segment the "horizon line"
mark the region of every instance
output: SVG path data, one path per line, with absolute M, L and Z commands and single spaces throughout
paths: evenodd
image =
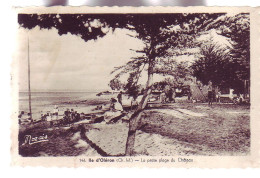
M 109 91 L 113 91 L 110 89 L 111 90 L 105 89 L 101 89 L 99 90 L 31 90 L 31 92 L 100 92 Z M 18 92 L 30 92 L 27 90 L 18 90 Z

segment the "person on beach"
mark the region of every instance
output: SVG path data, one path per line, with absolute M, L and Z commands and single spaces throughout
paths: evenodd
M 118 101 L 122 106 L 122 91 L 120 91 L 120 92 L 117 96 Z
M 80 118 L 80 113 L 77 113 L 77 111 L 75 111 L 75 121 L 80 121 L 81 117 Z
M 59 109 L 57 108 L 59 107 L 55 105 L 53 110 L 53 114 L 56 115 L 58 115 Z
M 20 111 L 22 112 L 18 115 L 19 123 L 20 124 L 22 124 L 23 114 L 24 116 L 24 111 Z
M 123 107 L 122 106 L 115 98 L 111 98 L 110 102 L 111 100 L 111 102 L 110 106 L 109 111 L 105 112 L 104 117 L 105 122 L 108 123 L 109 123 L 109 121 L 116 117 L 120 116 L 121 115 L 123 111 Z
M 160 95 L 160 101 L 161 103 L 165 103 L 166 101 L 166 95 L 164 91 L 162 91 Z
M 219 90 L 216 95 L 216 102 L 220 103 L 221 91 Z
M 170 88 L 167 95 L 168 97 L 168 101 L 171 102 L 173 101 L 173 92 L 172 88 Z
M 189 102 L 192 98 L 191 88 L 189 87 L 187 92 L 189 93 L 187 93 L 188 99 Z
M 102 108 L 102 105 L 98 106 L 95 106 L 97 107 L 91 110 L 102 110 L 103 106 Z
M 75 120 L 75 114 L 74 109 L 71 109 L 69 120 L 70 124 L 71 123 Z
M 41 115 L 41 121 L 45 121 L 45 120 L 44 116 L 46 115 L 42 114 Z
M 111 106 L 110 110 L 115 112 L 119 111 L 123 111 L 123 108 L 120 102 L 118 102 L 115 98 L 111 98 L 111 104 L 112 108 Z
M 70 111 L 68 108 L 65 112 L 64 110 L 64 117 L 63 119 L 64 121 L 63 120 L 64 124 L 68 124 L 70 119 L 69 120 L 70 116 Z
M 20 111 L 22 112 L 18 115 L 18 118 L 20 118 L 24 115 L 24 111 Z
M 210 80 L 208 83 L 208 105 L 211 106 L 214 99 L 214 96 L 212 83 Z
M 58 113 L 56 111 L 55 114 L 54 112 L 52 117 L 53 119 L 51 120 L 56 120 L 54 121 L 58 120 Z
M 175 95 L 176 97 L 175 89 L 170 88 L 167 95 L 169 103 L 170 102 L 171 104 L 171 102 L 175 103 Z
M 172 98 L 172 102 L 175 103 L 176 101 L 175 102 L 176 94 L 175 89 L 173 89 Z
M 52 115 L 52 113 L 47 113 L 46 117 L 46 121 L 49 122 L 51 127 L 53 126 Z
M 27 119 L 29 123 L 32 123 L 33 121 L 31 115 L 31 113 L 27 113 Z

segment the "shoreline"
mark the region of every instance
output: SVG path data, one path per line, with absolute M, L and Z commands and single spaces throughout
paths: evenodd
M 59 99 L 59 97 L 55 96 L 55 92 L 53 93 L 47 92 L 49 93 L 43 92 L 43 97 L 42 95 L 36 96 L 38 95 L 32 95 L 32 114 L 33 120 L 39 120 L 41 116 L 41 114 L 44 114 L 51 113 L 56 105 L 59 109 L 59 115 L 62 115 L 67 109 L 76 111 L 79 113 L 88 113 L 92 111 L 96 106 L 100 105 L 105 106 L 109 104 L 110 100 L 110 98 L 114 96 L 112 95 L 96 96 L 97 93 L 89 92 L 88 92 L 86 96 L 86 92 L 76 92 L 75 91 L 73 95 L 66 95 L 71 92 L 63 92 L 62 95 L 63 99 Z M 29 108 L 28 107 L 28 102 L 29 102 L 27 97 L 26 95 L 24 96 L 19 96 L 19 113 L 24 110 L 24 113 L 28 113 Z M 39 92 L 36 93 L 39 94 Z M 59 94 L 61 94 L 60 91 Z

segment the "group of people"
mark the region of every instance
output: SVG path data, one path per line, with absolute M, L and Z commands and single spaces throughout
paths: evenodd
M 64 125 L 79 121 L 81 118 L 80 113 L 79 113 L 73 109 L 68 109 L 65 111 L 64 112 L 63 116 L 60 120 L 58 113 L 59 112 L 58 107 L 55 106 L 55 107 L 52 113 L 41 114 L 41 120 L 43 121 L 47 121 L 51 123 L 51 125 L 52 125 L 57 122 L 59 124 L 64 124 Z
M 32 123 L 33 121 L 31 115 L 31 113 L 27 113 L 26 115 L 24 111 L 20 111 L 22 112 L 18 115 L 19 124 L 28 123 Z
M 221 91 L 217 89 L 217 90 L 214 88 L 211 81 L 209 81 L 208 84 L 208 105 L 211 106 L 214 101 L 220 103 Z M 232 100 L 233 98 L 233 96 L 229 98 Z
M 62 115 L 59 115 L 59 108 L 55 105 L 54 108 L 52 112 L 48 112 L 45 114 L 41 114 L 41 121 L 45 121 L 49 122 L 51 126 L 56 125 L 65 125 L 74 123 L 86 118 L 84 113 L 81 114 L 76 111 L 73 109 L 66 109 Z M 107 111 L 100 117 L 95 118 L 92 123 L 96 123 L 105 121 L 106 123 L 111 122 L 112 119 L 117 118 L 117 117 L 122 115 L 124 110 L 122 104 L 122 93 L 121 91 L 117 97 L 117 99 L 115 98 L 111 98 L 109 107 Z M 23 110 L 18 116 L 19 120 L 19 124 L 23 123 L 25 122 L 30 123 L 32 122 L 30 113 L 26 114 L 25 114 Z M 103 108 L 102 106 L 98 106 L 94 109 L 97 110 L 102 110 Z
M 75 112 L 72 108 L 71 110 L 67 109 L 68 110 L 64 111 L 64 116 L 63 118 L 65 123 L 71 123 L 79 121 L 81 119 L 80 115 L 76 110 Z

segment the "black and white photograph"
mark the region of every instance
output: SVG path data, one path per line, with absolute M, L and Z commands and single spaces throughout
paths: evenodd
M 138 11 L 134 13 L 86 13 L 19 13 L 17 18 L 18 28 L 18 39 L 15 57 L 17 66 L 18 106 L 15 119 L 18 126 L 18 153 L 20 157 L 142 157 L 175 156 L 177 161 L 192 162 L 191 156 L 249 156 L 251 152 L 250 99 L 250 13 L 246 11 L 234 12 L 230 11 L 208 12 L 166 12 L 152 12 L 146 13 Z M 183 160 L 176 156 L 183 156 Z

